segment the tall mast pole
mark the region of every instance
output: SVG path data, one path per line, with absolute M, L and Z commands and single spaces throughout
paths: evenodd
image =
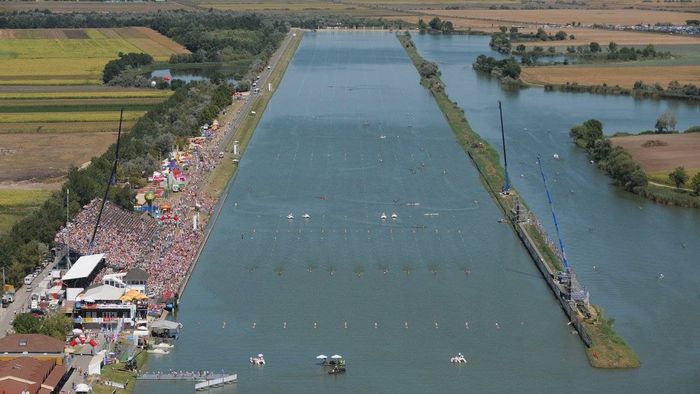
M 89 245 L 90 252 L 93 249 L 96 235 L 103 211 L 107 198 L 112 181 L 116 179 L 118 161 L 119 159 L 119 153 L 122 125 L 123 115 L 124 109 L 121 107 L 119 122 L 118 134 L 117 139 L 115 151 L 115 158 L 110 176 L 107 183 L 101 205 Z
M 70 248 L 69 243 L 70 245 L 69 222 L 69 196 L 70 190 L 66 188 L 66 228 L 67 232 L 66 243 L 66 265 L 67 269 L 71 269 L 70 252 Z
M 559 226 L 555 212 L 553 202 L 548 188 L 547 181 L 545 174 L 543 169 L 542 160 L 539 154 L 538 155 L 537 160 L 544 185 L 547 197 L 550 210 L 553 220 L 555 227 L 564 266 L 566 272 L 569 272 L 569 265 L 568 260 L 566 256 L 564 245 L 561 235 L 560 231 Z
M 505 182 L 502 191 L 507 194 L 509 192 L 510 186 L 508 171 L 507 162 L 507 158 L 505 141 L 502 109 L 502 107 L 500 99 L 498 103 L 499 107 L 500 123 L 501 127 L 502 141 L 503 150 L 505 177 Z

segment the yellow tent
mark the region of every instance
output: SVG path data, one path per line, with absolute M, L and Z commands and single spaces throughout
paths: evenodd
M 129 290 L 122 296 L 120 298 L 121 301 L 125 301 L 142 300 L 148 299 L 148 296 L 143 293 L 136 290 Z

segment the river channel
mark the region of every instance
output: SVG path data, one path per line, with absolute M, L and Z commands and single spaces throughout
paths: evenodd
M 505 392 L 579 391 L 642 392 L 689 392 L 700 385 L 698 366 L 699 280 L 693 266 L 699 255 L 700 216 L 695 212 L 656 206 L 617 191 L 567 142 L 567 128 L 594 115 L 611 126 L 638 128 L 667 104 L 586 95 L 546 94 L 537 88 L 506 96 L 495 82 L 477 77 L 469 66 L 477 54 L 488 52 L 487 40 L 471 37 L 415 37 L 422 54 L 440 64 L 450 93 L 463 107 L 474 128 L 492 141 L 497 135 L 496 100 L 503 99 L 509 133 L 514 183 L 546 225 L 546 200 L 534 166 L 536 153 L 562 155 L 561 161 L 547 160 L 571 259 L 594 298 L 616 321 L 616 326 L 642 357 L 643 368 L 636 371 L 606 371 L 590 369 L 580 339 L 570 333 L 565 316 L 511 229 L 497 221 L 502 216 L 481 185 L 475 171 L 428 92 L 420 86 L 418 74 L 392 33 L 307 33 L 255 133 L 187 289 L 177 317 L 185 326 L 172 354 L 149 356 L 148 370 L 206 370 L 238 373 L 239 383 L 213 392 Z M 334 377 L 314 363 L 318 354 L 346 356 L 349 372 Z M 192 392 L 192 384 L 138 383 L 137 392 L 159 393 Z M 678 107 L 679 126 L 687 126 L 684 116 L 697 116 L 697 107 Z M 267 366 L 251 367 L 247 357 L 264 352 Z M 459 351 L 469 359 L 468 365 L 452 366 L 448 359 Z M 665 272 L 664 282 L 656 281 L 657 272 Z

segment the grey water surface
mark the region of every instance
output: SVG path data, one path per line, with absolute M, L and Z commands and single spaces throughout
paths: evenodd
M 463 392 L 693 392 L 700 384 L 698 365 L 699 282 L 697 273 L 699 216 L 695 212 L 659 207 L 617 191 L 567 143 L 566 128 L 589 117 L 586 105 L 606 99 L 599 96 L 546 94 L 533 88 L 507 97 L 496 83 L 478 78 L 469 66 L 477 54 L 489 52 L 487 41 L 467 37 L 415 38 L 425 56 L 440 63 L 450 94 L 463 105 L 473 126 L 491 140 L 497 136 L 496 99 L 504 99 L 509 129 L 532 129 L 509 137 L 514 183 L 546 223 L 546 201 L 534 167 L 536 150 L 550 156 L 556 150 L 564 159 L 547 163 L 571 256 L 594 299 L 617 319 L 615 324 L 642 357 L 644 368 L 634 371 L 598 371 L 588 366 L 581 340 L 572 333 L 559 306 L 511 229 L 497 221 L 502 215 L 490 199 L 431 96 L 419 83 L 419 76 L 392 33 L 307 33 L 258 127 L 225 200 L 222 211 L 184 295 L 177 319 L 185 325 L 176 347 L 170 355 L 149 355 L 148 370 L 205 370 L 238 373 L 239 383 L 212 392 L 269 393 L 371 392 L 394 393 Z M 619 128 L 631 117 L 637 126 L 656 107 L 623 98 L 603 106 Z M 344 355 L 349 366 L 345 375 L 331 376 L 315 363 L 320 353 Z M 193 383 L 138 383 L 137 393 L 192 393 Z M 267 366 L 251 367 L 247 357 L 264 352 Z M 470 361 L 464 366 L 451 365 L 448 359 L 459 351 Z M 614 117 L 613 105 L 640 114 Z M 667 274 L 663 282 L 656 281 L 658 270 Z M 550 107 L 537 114 L 532 108 Z M 592 263 L 602 268 L 593 274 Z M 697 109 L 683 109 L 697 116 Z

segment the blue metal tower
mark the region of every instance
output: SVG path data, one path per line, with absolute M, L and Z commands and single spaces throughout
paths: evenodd
M 544 172 L 541 158 L 539 154 L 538 155 L 537 160 L 544 185 L 550 209 L 555 226 L 556 231 L 565 271 L 568 273 L 570 271 L 570 267 L 566 255 L 563 240 L 562 240 L 559 227 L 552 200 L 551 195 L 548 189 L 547 180 Z

